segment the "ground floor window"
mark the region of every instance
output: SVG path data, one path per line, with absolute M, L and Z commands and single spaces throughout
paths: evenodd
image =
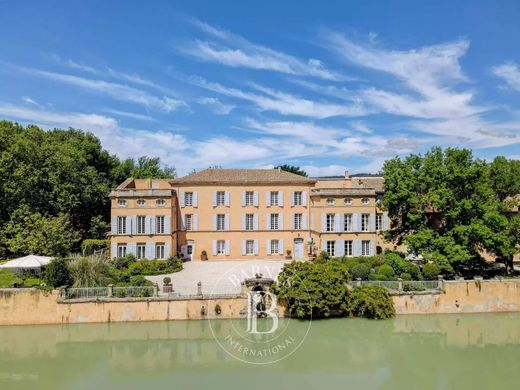
M 271 249 L 270 247 L 271 254 L 279 254 L 279 240 L 271 240 Z
M 146 247 L 145 244 L 137 244 L 137 249 L 136 253 L 137 259 L 144 259 L 146 256 L 145 251 Z
M 254 254 L 254 240 L 246 240 L 246 254 Z
M 225 240 L 217 240 L 217 255 L 221 255 L 225 254 Z
M 328 254 L 330 257 L 334 257 L 335 255 L 335 241 L 327 241 L 326 250 Z
M 383 230 L 383 214 L 379 214 L 379 212 L 376 216 L 375 225 L 376 231 L 380 231 Z
M 344 250 L 345 256 L 350 257 L 354 256 L 353 255 L 353 241 L 351 240 L 346 240 L 344 243 Z
M 117 247 L 117 256 L 120 257 L 125 257 L 127 253 L 127 245 L 125 244 L 118 244 Z
M 361 253 L 362 256 L 369 256 L 370 254 L 370 241 L 368 240 L 362 240 Z
M 157 243 L 155 247 L 156 260 L 157 259 L 164 259 L 165 257 L 165 244 L 163 243 Z

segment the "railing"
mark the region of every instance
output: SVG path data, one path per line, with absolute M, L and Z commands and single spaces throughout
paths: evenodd
M 68 288 L 65 295 L 66 299 L 77 299 L 90 298 L 105 297 L 109 296 L 109 287 L 91 287 L 89 288 Z
M 436 290 L 440 290 L 442 289 L 441 285 L 442 281 L 405 281 L 401 280 L 393 281 L 366 281 L 358 280 L 349 282 L 349 287 L 370 286 L 380 286 L 385 288 L 393 293 L 398 292 L 426 291 Z

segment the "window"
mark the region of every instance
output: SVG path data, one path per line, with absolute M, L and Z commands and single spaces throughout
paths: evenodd
M 246 240 L 246 254 L 254 254 L 254 240 Z
M 368 240 L 362 240 L 361 253 L 362 256 L 369 256 L 370 254 L 370 241 Z
M 225 204 L 225 191 L 217 191 L 216 196 L 216 205 L 219 206 L 224 206 Z
M 369 230 L 369 221 L 370 215 L 368 214 L 362 214 L 361 217 L 361 231 L 366 232 L 370 231 Z
M 185 192 L 184 195 L 184 200 L 185 206 L 193 206 L 193 192 Z
M 294 195 L 293 202 L 295 206 L 299 206 L 302 205 L 302 192 L 300 191 L 295 191 L 293 197 Z
M 165 217 L 163 216 L 156 216 L 156 233 L 159 234 L 164 234 L 165 232 Z
M 270 250 L 271 254 L 279 254 L 279 240 L 271 240 L 270 245 Z
M 218 240 L 217 242 L 217 246 L 216 251 L 217 249 L 217 255 L 224 255 L 225 253 L 225 240 Z
M 327 241 L 326 248 L 326 250 L 327 252 L 330 257 L 334 257 L 335 255 L 335 241 Z
M 125 244 L 118 244 L 117 247 L 117 256 L 120 257 L 125 257 L 127 253 L 127 245 Z
M 121 207 L 126 207 L 127 203 L 127 200 L 123 199 L 119 199 L 118 202 L 118 206 Z
M 345 256 L 350 257 L 354 256 L 353 255 L 353 241 L 351 240 L 345 240 L 344 243 L 344 250 Z
M 369 198 L 362 198 L 362 201 L 361 201 L 363 205 L 368 205 L 370 202 Z
M 297 213 L 295 214 L 294 215 L 294 221 L 293 225 L 295 230 L 299 230 L 302 229 L 302 215 L 301 213 Z
M 279 228 L 279 214 L 271 214 L 270 217 L 270 229 L 273 230 L 278 230 Z
M 165 199 L 157 199 L 156 202 L 155 202 L 158 207 L 163 207 L 166 203 Z
M 326 203 L 327 201 L 327 205 L 331 206 L 335 204 L 335 200 L 332 198 L 327 198 Z
M 146 219 L 145 216 L 137 216 L 137 234 L 145 234 L 145 223 Z
M 164 259 L 165 257 L 165 244 L 163 243 L 157 243 L 155 246 L 155 258 L 158 259 Z
M 344 231 L 345 231 L 349 232 L 353 230 L 352 223 L 352 214 L 344 214 Z
M 137 245 L 137 254 L 136 252 L 137 259 L 144 259 L 146 256 L 146 245 L 141 243 L 140 243 L 138 244 Z
M 279 205 L 279 192 L 277 191 L 271 191 L 270 196 L 270 204 L 271 206 L 275 206 Z
M 117 217 L 117 233 L 120 234 L 126 234 L 126 217 L 122 216 L 124 217 Z
M 185 228 L 188 232 L 189 231 L 193 230 L 193 215 L 191 214 L 186 214 L 185 217 Z
M 351 205 L 352 203 L 352 199 L 350 198 L 345 198 L 344 200 L 344 204 L 347 205 Z
M 245 230 L 254 230 L 254 215 L 252 214 L 246 214 L 245 219 Z
M 376 231 L 381 231 L 383 228 L 383 214 L 378 213 L 377 215 L 376 213 L 375 227 Z
M 254 191 L 246 191 L 245 196 L 245 205 L 248 206 L 253 206 L 254 204 Z
M 216 230 L 222 231 L 225 230 L 225 214 L 219 214 L 217 215 L 216 226 Z
M 145 199 L 138 199 L 137 202 L 136 202 L 139 207 L 141 207 L 145 206 L 146 202 Z
M 327 232 L 331 232 L 334 231 L 334 226 L 335 224 L 334 219 L 335 215 L 333 214 L 327 214 L 326 217 L 326 230 Z

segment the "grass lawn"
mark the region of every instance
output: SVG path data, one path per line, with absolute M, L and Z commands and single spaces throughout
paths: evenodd
M 8 269 L 2 269 L 0 272 L 0 288 L 9 288 L 13 287 L 15 283 L 21 284 L 22 282 L 20 275 L 14 273 Z M 25 280 L 25 286 L 37 286 L 40 282 L 38 278 L 30 277 Z

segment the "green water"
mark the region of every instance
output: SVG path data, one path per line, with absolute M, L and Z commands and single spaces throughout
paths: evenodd
M 484 314 L 477 315 L 402 316 L 388 321 L 371 321 L 359 319 L 341 319 L 314 321 L 302 345 L 290 356 L 276 363 L 261 366 L 242 362 L 229 355 L 215 339 L 207 321 L 193 321 L 123 324 L 106 324 L 49 326 L 0 327 L 0 389 L 204 389 L 373 389 L 520 389 L 520 314 Z M 223 321 L 210 324 L 220 342 L 231 329 L 244 325 L 244 321 Z M 306 335 L 307 323 L 292 320 L 285 331 L 297 338 Z

